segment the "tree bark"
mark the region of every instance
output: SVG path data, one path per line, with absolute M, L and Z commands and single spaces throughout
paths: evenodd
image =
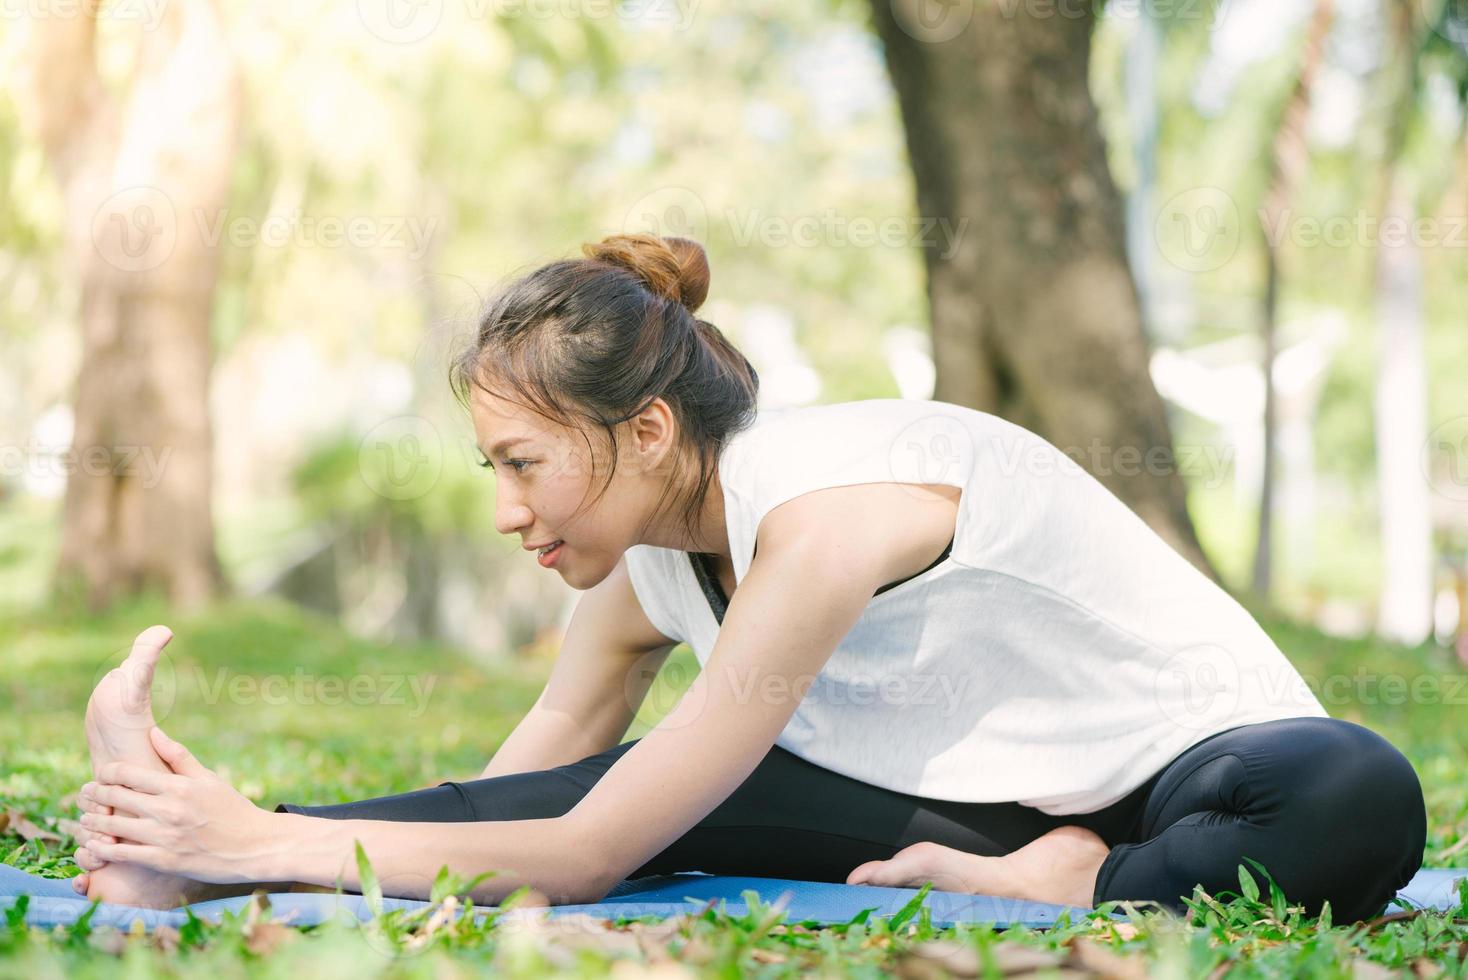
M 1123 209 L 1108 166 L 1088 76 L 1094 9 L 1090 3 L 1031 6 L 993 0 L 940 4 L 927 0 L 872 0 L 871 11 L 900 104 L 920 215 L 962 231 L 955 245 L 924 246 L 937 372 L 935 397 L 1003 416 L 1039 434 L 1077 460 L 1193 564 L 1216 580 L 1189 518 L 1166 411 L 1148 372 L 1149 355 L 1137 292 L 1125 251 Z
M 217 594 L 223 583 L 211 522 L 212 448 L 208 409 L 211 305 L 218 272 L 218 244 L 236 148 L 240 103 L 239 76 L 212 1 L 192 0 L 165 5 L 158 23 L 139 31 L 138 65 L 125 105 L 113 100 L 97 74 L 94 50 L 97 4 L 81 4 L 75 17 L 37 16 L 31 23 L 22 104 L 29 125 L 38 135 L 64 194 L 67 251 L 80 284 L 82 352 L 56 589 L 64 595 L 79 591 L 94 610 L 124 595 L 158 587 L 178 606 L 194 606 Z
M 1274 366 L 1278 351 L 1278 300 L 1282 277 L 1279 260 L 1281 220 L 1295 190 L 1309 163 L 1306 129 L 1315 79 L 1333 17 L 1333 0 L 1316 0 L 1306 34 L 1301 62 L 1292 90 L 1283 108 L 1272 142 L 1270 171 L 1261 217 L 1264 231 L 1265 287 L 1261 315 L 1262 355 L 1261 369 L 1264 388 L 1262 476 L 1257 537 L 1251 584 L 1253 593 L 1267 603 L 1272 585 L 1274 500 L 1276 479 L 1277 397 L 1274 381 Z

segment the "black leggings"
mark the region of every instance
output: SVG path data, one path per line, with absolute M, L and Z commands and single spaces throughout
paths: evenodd
M 1074 824 L 1093 831 L 1112 847 L 1097 876 L 1092 904 L 1110 900 L 1152 900 L 1181 913 L 1198 883 L 1211 894 L 1239 890 L 1238 867 L 1245 855 L 1261 862 L 1292 902 L 1316 916 L 1327 898 L 1337 923 L 1378 915 L 1421 866 L 1426 836 L 1425 804 L 1419 780 L 1410 762 L 1383 737 L 1358 724 L 1334 718 L 1300 717 L 1240 726 L 1211 736 L 1188 749 L 1125 798 L 1097 812 L 1053 816 L 1018 803 L 969 803 L 934 800 L 887 790 L 816 766 L 777 746 L 723 803 L 628 878 L 682 871 L 842 882 L 856 866 L 925 840 L 981 855 L 1005 855 L 1057 827 Z M 552 769 L 462 782 L 358 802 L 321 806 L 280 805 L 276 810 L 329 818 L 433 822 L 497 821 L 554 817 L 567 813 L 635 742 Z M 1266 898 L 1268 883 L 1254 873 Z

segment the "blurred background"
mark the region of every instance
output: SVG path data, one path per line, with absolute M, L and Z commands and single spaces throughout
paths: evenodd
M 1336 637 L 1377 637 L 1468 655 L 1464 614 L 1468 575 L 1468 5 L 1458 0 L 841 0 L 809 4 L 715 0 L 373 0 L 290 4 L 200 0 L 16 1 L 0 25 L 0 617 L 95 616 L 140 600 L 165 616 L 258 601 L 311 611 L 364 641 L 444 643 L 487 663 L 551 654 L 576 594 L 493 529 L 494 475 L 477 468 L 468 419 L 449 396 L 444 369 L 494 284 L 617 230 L 691 235 L 708 247 L 714 281 L 706 313 L 756 364 L 767 408 L 875 397 L 942 398 L 1013 418 L 1074 455 L 1177 547 L 1252 607 Z

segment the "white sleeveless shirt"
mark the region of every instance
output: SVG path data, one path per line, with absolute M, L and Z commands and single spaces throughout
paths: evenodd
M 937 799 L 972 802 L 1016 801 L 1054 815 L 1097 811 L 1123 798 L 1192 744 L 1224 729 L 1272 719 L 1329 715 L 1278 647 L 1240 604 L 1188 562 L 1087 471 L 1044 439 L 1000 417 L 933 400 L 874 399 L 762 412 L 726 445 L 718 463 L 736 584 L 750 567 L 759 522 L 776 505 L 819 488 L 886 482 L 944 484 L 962 488 L 952 552 L 931 568 L 873 597 L 814 681 L 775 743 L 818 766 L 891 790 Z M 720 627 L 686 552 L 638 544 L 625 553 L 631 584 L 649 621 L 669 639 L 688 643 L 700 665 L 708 664 Z

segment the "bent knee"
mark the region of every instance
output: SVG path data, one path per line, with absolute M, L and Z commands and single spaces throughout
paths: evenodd
M 1291 795 L 1294 804 L 1302 809 L 1319 832 L 1323 845 L 1345 846 L 1345 855 L 1353 851 L 1375 864 L 1415 870 L 1420 866 L 1426 842 L 1426 808 L 1421 782 L 1411 761 L 1382 735 L 1356 723 L 1338 719 L 1321 719 L 1329 737 L 1321 741 L 1329 748 L 1303 759 L 1299 791 Z

